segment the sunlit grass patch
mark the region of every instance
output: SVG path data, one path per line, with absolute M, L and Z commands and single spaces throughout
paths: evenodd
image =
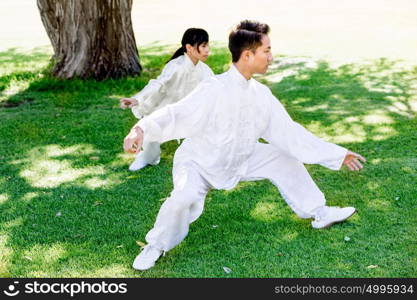
M 7 245 L 8 239 L 8 235 L 1 232 L 0 233 L 0 277 L 9 277 L 14 276 L 9 272 L 10 264 L 10 258 L 13 253 L 13 250 Z

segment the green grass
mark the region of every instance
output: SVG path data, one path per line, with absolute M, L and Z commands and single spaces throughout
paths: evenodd
M 415 277 L 417 273 L 416 229 L 417 221 L 417 161 L 415 154 L 417 144 L 416 97 L 417 68 L 400 66 L 397 62 L 384 59 L 348 65 L 335 66 L 323 61 L 315 62 L 309 59 L 291 62 L 290 58 L 282 57 L 261 80 L 266 82 L 296 120 L 318 135 L 363 154 L 369 161 L 360 173 L 330 171 L 319 166 L 307 166 L 317 183 L 325 193 L 330 205 L 355 206 L 359 212 L 348 221 L 325 230 L 313 230 L 308 220 L 299 219 L 288 207 L 272 184 L 266 181 L 243 183 L 232 191 L 211 191 L 206 199 L 205 212 L 192 226 L 185 241 L 161 258 L 153 269 L 139 274 L 130 267 L 140 248 L 135 241 L 144 241 L 144 236 L 153 224 L 160 205 L 172 189 L 171 172 L 173 154 L 178 145 L 175 141 L 164 144 L 161 163 L 133 174 L 126 169 L 133 158 L 122 152 L 122 140 L 135 121 L 131 113 L 118 109 L 118 98 L 135 93 L 160 72 L 172 48 L 156 47 L 140 50 L 144 72 L 141 77 L 99 82 L 74 80 L 64 81 L 48 77 L 49 50 L 41 49 L 25 54 L 13 48 L 0 54 L 0 277 Z M 218 73 L 226 69 L 231 58 L 225 49 L 216 49 L 207 63 Z M 223 266 L 232 269 L 230 274 L 224 273 Z

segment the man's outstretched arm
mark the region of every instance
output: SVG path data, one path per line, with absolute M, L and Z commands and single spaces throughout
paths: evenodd
M 268 127 L 263 136 L 264 139 L 287 155 L 295 158 L 304 163 L 311 164 L 319 164 L 333 170 L 338 170 L 344 165 L 352 171 L 360 170 L 363 167 L 361 162 L 366 162 L 365 158 L 358 154 L 338 145 L 323 140 L 310 132 L 298 123 L 293 121 L 281 103 L 270 93 L 270 97 L 271 104 L 270 111 L 271 115 Z

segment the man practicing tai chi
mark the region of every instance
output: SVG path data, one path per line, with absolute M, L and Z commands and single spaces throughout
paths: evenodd
M 339 170 L 344 163 L 350 170 L 360 170 L 365 159 L 361 156 L 335 144 L 323 141 L 292 120 L 280 102 L 274 97 L 269 88 L 253 79 L 252 75 L 257 73 L 264 74 L 272 60 L 268 25 L 250 21 L 243 21 L 230 33 L 229 43 L 233 64 L 227 72 L 210 78 L 202 82 L 196 89 L 183 99 L 176 103 L 165 107 L 140 120 L 131 130 L 124 140 L 124 150 L 130 152 L 138 152 L 143 142 L 154 142 L 162 143 L 169 140 L 186 138 L 175 154 L 173 165 L 174 190 L 161 207 L 153 227 L 146 236 L 147 245 L 133 262 L 133 269 L 144 270 L 151 268 L 163 252 L 168 251 L 180 243 L 188 235 L 189 225 L 202 214 L 206 194 L 211 189 L 232 189 L 241 181 L 268 179 L 277 187 L 285 200 L 294 212 L 301 218 L 312 218 L 312 228 L 324 228 L 347 219 L 356 211 L 354 207 L 339 208 L 326 206 L 325 198 L 310 176 L 303 164 L 319 164 L 333 170 Z M 260 138 L 266 140 L 269 144 L 259 143 Z

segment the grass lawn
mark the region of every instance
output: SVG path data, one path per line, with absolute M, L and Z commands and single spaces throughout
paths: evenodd
M 24 53 L 12 48 L 0 54 L 0 277 L 415 277 L 417 273 L 417 170 L 416 97 L 417 67 L 408 67 L 386 58 L 354 64 L 336 65 L 307 58 L 279 57 L 268 74 L 260 79 L 269 85 L 295 119 L 317 135 L 363 154 L 368 160 L 364 170 L 356 174 L 345 170 L 334 172 L 319 166 L 307 167 L 327 197 L 329 205 L 355 206 L 359 212 L 348 221 L 325 230 L 312 230 L 309 220 L 299 219 L 287 206 L 273 185 L 267 181 L 242 183 L 232 191 L 211 191 L 206 200 L 205 212 L 192 226 L 185 241 L 161 258 L 155 267 L 145 272 L 135 272 L 130 265 L 140 249 L 138 245 L 152 226 L 160 206 L 172 188 L 171 171 L 173 155 L 178 144 L 174 141 L 163 144 L 161 164 L 135 173 L 126 170 L 133 157 L 122 152 L 122 140 L 136 120 L 131 113 L 118 108 L 118 98 L 135 93 L 160 71 L 169 55 L 166 48 L 141 49 L 142 63 L 145 69 L 141 77 L 99 82 L 74 80 L 64 81 L 50 78 L 47 73 L 50 50 L 44 47 Z M 225 49 L 215 49 L 208 62 L 216 73 L 226 70 L 231 58 Z M 224 267 L 231 269 L 232 273 L 225 273 Z

